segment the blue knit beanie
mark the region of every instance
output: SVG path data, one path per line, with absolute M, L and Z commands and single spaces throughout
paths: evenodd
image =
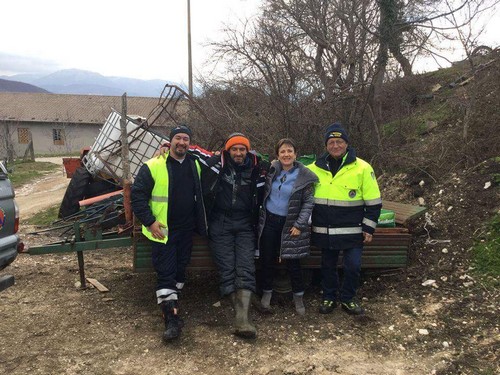
M 349 143 L 348 136 L 346 131 L 342 126 L 340 123 L 333 123 L 327 127 L 324 138 L 325 144 L 326 146 L 326 144 L 330 138 L 342 138 L 347 143 Z
M 186 125 L 182 124 L 171 129 L 169 137 L 171 141 L 176 134 L 182 133 L 187 134 L 189 137 L 191 141 L 192 138 L 192 132 Z

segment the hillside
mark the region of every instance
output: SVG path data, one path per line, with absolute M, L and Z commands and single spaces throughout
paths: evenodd
M 455 351 L 438 374 L 492 374 L 499 368 L 494 364 L 499 344 L 498 325 L 500 273 L 500 136 L 498 132 L 500 100 L 500 60 L 498 55 L 490 55 L 477 62 L 473 70 L 464 62 L 453 67 L 393 82 L 386 86 L 385 112 L 389 121 L 384 125 L 385 149 L 376 162 L 383 171 L 379 178 L 384 199 L 424 205 L 428 208 L 427 214 L 410 225 L 414 237 L 409 269 L 400 275 L 382 279 L 378 288 L 398 288 L 397 297 L 406 301 L 397 304 L 399 312 L 405 304 L 411 317 L 420 315 L 414 307 L 422 303 L 432 307 L 432 312 L 423 313 L 434 317 L 439 324 L 433 328 L 437 346 L 442 342 L 453 342 Z M 422 287 L 426 280 L 428 287 Z
M 25 83 L 23 82 L 0 79 L 0 92 L 22 92 L 45 93 L 50 93 L 46 90 L 31 84 Z

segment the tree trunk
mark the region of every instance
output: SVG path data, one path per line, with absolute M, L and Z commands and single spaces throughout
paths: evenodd
M 5 122 L 4 133 L 4 145 L 6 152 L 7 162 L 10 162 L 9 163 L 14 161 L 14 150 L 11 137 L 10 128 L 9 122 Z

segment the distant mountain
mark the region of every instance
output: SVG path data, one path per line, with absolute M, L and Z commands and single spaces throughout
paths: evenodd
M 121 89 L 97 84 L 92 84 L 84 83 L 78 84 L 73 84 L 65 85 L 63 86 L 59 85 L 47 84 L 43 85 L 45 88 L 53 93 L 62 94 L 84 94 L 97 95 L 116 96 L 120 96 L 126 91 L 128 96 L 158 96 L 160 95 L 142 95 L 139 93 L 133 93 L 126 90 Z
M 10 80 L 15 80 L 26 83 L 31 84 L 37 79 L 42 77 L 45 75 L 41 74 L 18 74 L 14 76 L 0 76 L 0 78 Z
M 53 93 L 64 94 L 79 94 L 110 95 L 114 96 L 121 95 L 126 92 L 128 96 L 159 97 L 164 87 L 167 82 L 162 80 L 144 80 L 121 77 L 109 77 L 93 72 L 75 69 L 62 70 L 43 76 L 38 75 L 22 74 L 11 76 L 4 76 L 0 77 L 6 80 L 16 80 L 40 87 Z
M 49 93 L 49 91 L 33 85 L 26 83 L 22 82 L 3 79 L 0 79 L 0 92 L 21 92 L 44 93 Z

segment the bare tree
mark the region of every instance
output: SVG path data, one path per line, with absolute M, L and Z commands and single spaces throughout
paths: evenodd
M 447 39 L 453 41 L 458 40 L 463 49 L 469 63 L 471 69 L 474 69 L 474 57 L 481 55 L 485 53 L 490 53 L 492 50 L 491 46 L 480 45 L 480 39 L 485 30 L 485 25 L 476 20 L 486 12 L 493 10 L 498 3 L 498 0 L 490 1 L 479 0 L 468 2 L 463 8 L 456 12 L 451 12 L 445 18 L 443 23 L 450 28 L 449 32 L 443 34 Z M 449 0 L 443 2 L 450 11 L 453 9 L 453 3 Z
M 381 90 L 390 69 L 394 76 L 412 76 L 412 63 L 419 54 L 433 52 L 433 43 L 444 31 L 437 23 L 450 17 L 458 17 L 459 12 L 470 5 L 471 12 L 456 23 L 467 25 L 483 9 L 498 0 L 447 0 L 447 8 L 440 0 L 265 0 L 262 12 L 255 21 L 246 21 L 242 31 L 227 27 L 225 40 L 213 43 L 217 61 L 227 63 L 226 78 L 211 81 L 208 86 L 212 87 L 203 98 L 213 100 L 208 106 L 228 128 L 239 128 L 253 133 L 264 146 L 280 136 L 293 136 L 300 139 L 305 132 L 316 136 L 329 121 L 341 120 L 362 144 L 365 149 L 382 150 L 383 138 L 380 126 L 384 119 L 380 100 Z M 305 139 L 304 147 L 312 147 L 308 144 Z
M 374 37 L 360 26 L 360 22 L 355 15 L 356 12 L 364 13 L 369 17 L 371 13 L 367 11 L 368 0 L 348 1 L 344 0 L 336 1 L 313 0 L 305 1 L 268 0 L 266 8 L 270 10 L 262 14 L 257 22 L 247 23 L 242 33 L 228 27 L 226 41 L 215 43 L 218 59 L 227 59 L 229 75 L 233 77 L 233 82 L 240 85 L 249 85 L 269 98 L 270 105 L 277 116 L 268 116 L 280 125 L 273 128 L 282 135 L 293 135 L 304 129 L 313 130 L 335 119 L 341 119 L 347 122 L 353 121 L 363 113 L 359 108 L 359 95 L 365 91 L 372 73 L 371 68 L 364 63 L 365 59 L 373 59 L 375 52 L 370 39 Z M 310 117 L 311 112 L 316 116 Z
M 13 144 L 12 139 L 12 133 L 9 121 L 5 121 L 4 124 L 2 131 L 2 135 L 3 141 L 0 147 L 4 149 L 3 150 L 5 154 L 5 156 L 8 162 L 13 162 L 15 157 L 15 153 Z

